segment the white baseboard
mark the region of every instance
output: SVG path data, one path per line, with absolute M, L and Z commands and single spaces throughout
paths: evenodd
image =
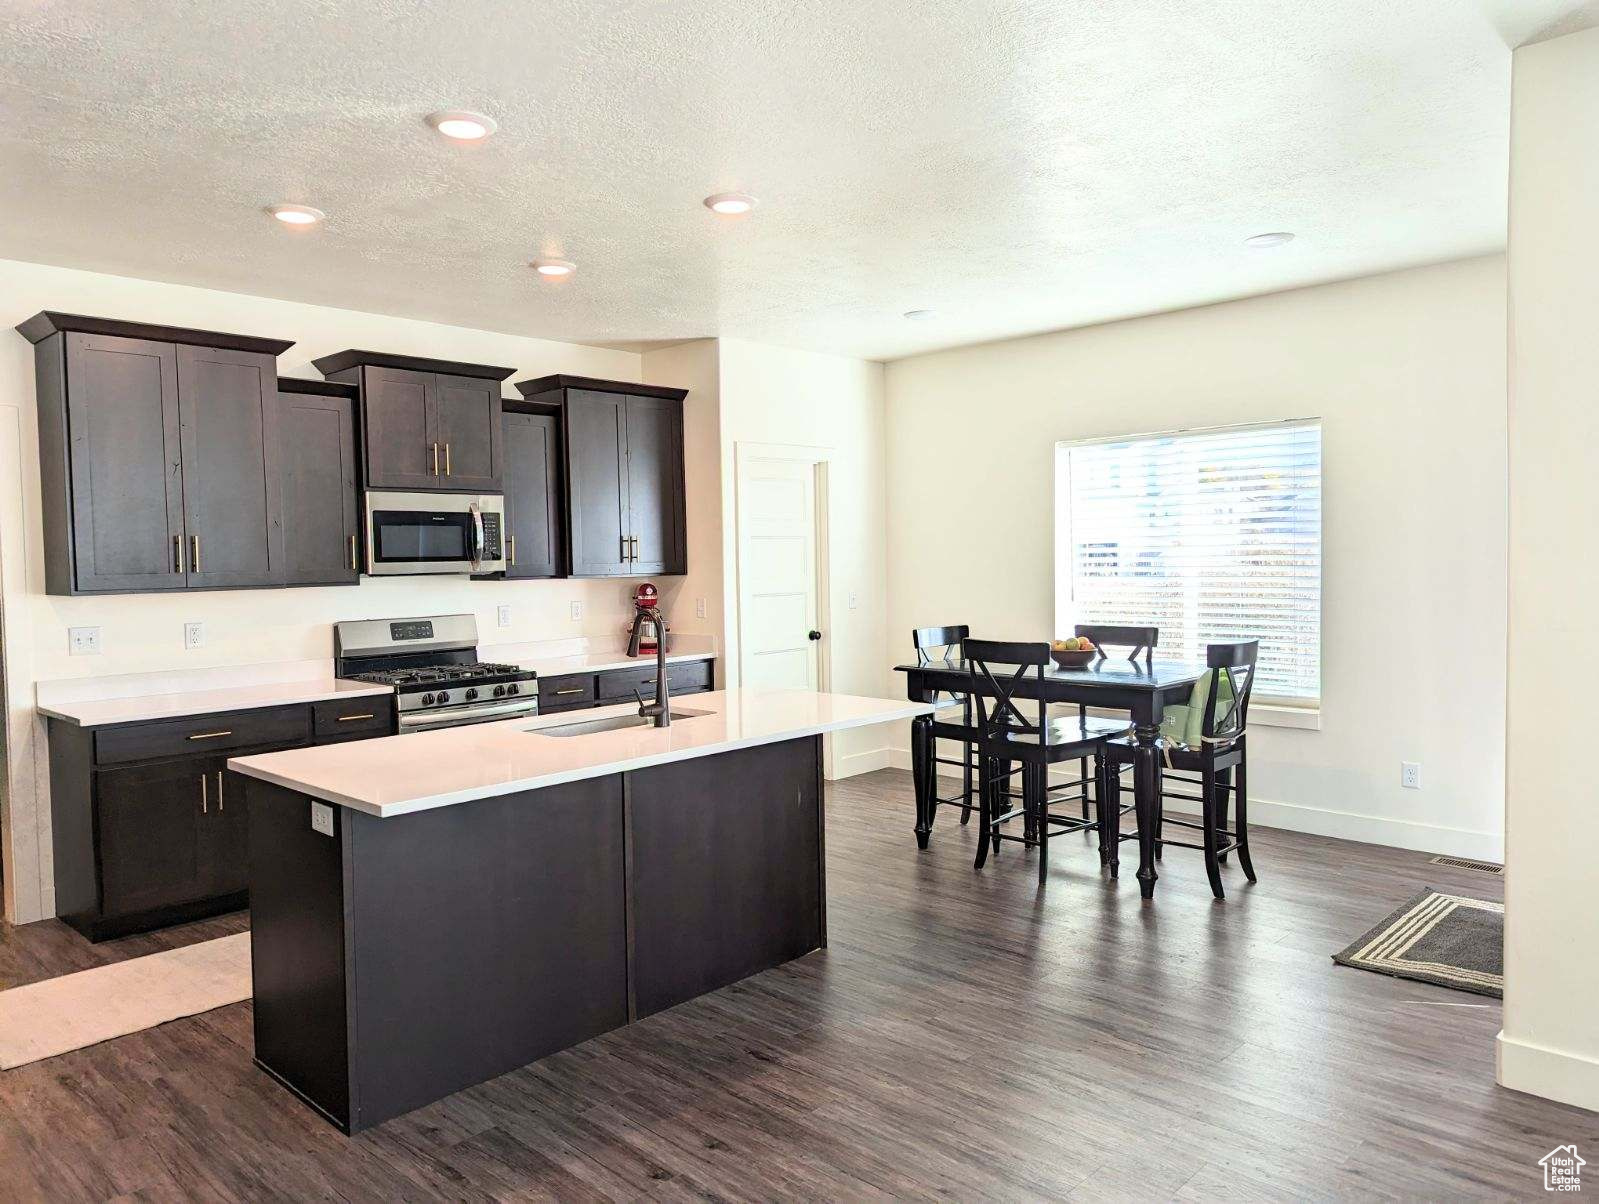
M 1503 860 L 1503 834 L 1499 832 L 1480 832 L 1281 802 L 1251 797 L 1249 809 L 1250 824 L 1424 852 L 1494 861 Z M 908 749 L 889 749 L 891 767 L 910 770 L 910 759 Z M 1186 813 L 1197 812 L 1197 804 L 1175 802 L 1169 805 L 1174 812 Z M 1059 776 L 1076 777 L 1075 763 L 1070 771 Z
M 1496 1039 L 1496 1078 L 1501 1086 L 1599 1113 L 1599 1059 L 1512 1038 L 1500 1031 Z
M 891 767 L 891 757 L 893 750 L 885 748 L 834 757 L 832 780 L 838 780 L 881 769 Z

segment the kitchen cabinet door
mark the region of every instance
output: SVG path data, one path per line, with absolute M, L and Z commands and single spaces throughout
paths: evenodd
M 225 769 L 225 758 L 217 757 L 206 760 L 206 772 L 215 792 L 210 795 L 208 811 L 202 816 L 200 850 L 204 894 L 212 898 L 237 893 L 248 889 L 248 811 L 243 778 Z
M 186 758 L 160 763 L 99 771 L 96 775 L 96 805 L 103 916 L 123 915 L 201 899 L 209 893 L 202 844 L 202 826 L 209 818 L 215 786 L 212 758 Z
M 72 587 L 76 592 L 169 590 L 185 588 L 187 581 L 177 556 L 184 534 L 177 348 L 172 344 L 120 337 L 71 332 L 56 337 L 65 339 L 65 387 L 70 473 Z
M 347 397 L 281 392 L 276 394 L 277 467 L 281 483 L 283 584 L 353 584 L 359 580 L 359 510 L 355 444 L 354 401 Z
M 683 544 L 685 537 L 681 435 L 681 403 L 650 397 L 628 396 L 625 403 L 628 527 L 633 555 L 630 570 L 634 575 L 685 571 Z
M 439 447 L 441 480 L 435 483 L 451 489 L 499 492 L 502 487 L 502 410 L 499 381 L 439 374 L 434 377 L 432 439 Z
M 437 466 L 433 426 L 435 375 L 403 369 L 368 366 L 361 368 L 367 487 L 381 489 L 438 489 L 444 485 Z
M 276 363 L 271 355 L 184 345 L 177 347 L 177 361 L 188 584 L 192 587 L 241 588 L 276 584 L 280 582 L 282 545 L 275 423 Z
M 504 481 L 507 531 L 505 577 L 510 578 L 556 577 L 561 574 L 558 435 L 556 419 L 552 416 L 507 411 L 504 416 Z
M 575 577 L 626 576 L 632 571 L 629 549 L 626 452 L 626 396 L 613 393 L 574 389 L 567 391 L 565 437 L 571 537 L 571 571 Z

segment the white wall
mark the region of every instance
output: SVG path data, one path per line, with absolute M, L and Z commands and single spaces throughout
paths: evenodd
M 419 613 L 474 612 L 485 644 L 618 634 L 630 620 L 629 582 L 563 581 L 469 582 L 463 579 L 394 578 L 365 580 L 357 587 L 72 598 L 44 595 L 33 349 L 20 335 L 0 329 L 0 524 L 10 764 L 2 823 L 9 849 L 5 885 L 7 915 L 19 921 L 52 914 L 49 821 L 42 725 L 33 710 L 35 680 L 331 657 L 331 623 L 341 619 Z M 637 354 L 10 261 L 0 261 L 0 328 L 10 327 L 43 308 L 297 340 L 279 362 L 281 373 L 319 378 L 310 360 L 350 346 L 517 367 L 517 379 L 560 372 L 626 380 L 641 379 L 641 359 Z M 103 653 L 95 657 L 68 657 L 66 628 L 77 624 L 101 627 Z M 683 585 L 668 588 L 668 617 L 676 630 L 716 631 L 673 604 Z M 204 649 L 185 652 L 180 631 L 187 620 L 204 620 L 208 639 Z M 716 555 L 716 535 L 690 527 L 690 553 Z M 512 605 L 512 627 L 496 627 L 496 606 Z M 586 603 L 581 623 L 568 617 L 572 599 Z M 698 523 L 704 497 L 695 492 L 690 515 Z
M 720 473 L 720 411 L 719 348 L 716 340 L 700 340 L 644 353 L 642 381 L 689 390 L 684 412 L 684 457 L 685 465 L 688 575 L 660 580 L 663 608 L 675 633 L 702 633 L 720 639 L 723 632 L 723 504 Z M 706 612 L 702 619 L 697 613 L 701 604 Z
M 1599 678 L 1599 651 L 1591 637 L 1591 617 L 1599 589 L 1599 222 L 1599 29 L 1517 50 L 1514 62 L 1509 260 L 1511 317 L 1509 439 L 1510 483 L 1508 766 L 1505 991 L 1498 1080 L 1505 1085 L 1599 1111 L 1599 1029 L 1594 1022 L 1594 999 L 1599 996 L 1599 909 L 1594 899 L 1599 856 L 1599 803 L 1593 783 L 1594 685 Z
M 883 667 L 887 551 L 883 366 L 877 363 L 724 339 L 720 341 L 720 380 L 723 522 L 724 604 L 726 620 L 724 669 L 731 684 L 737 682 L 738 644 L 737 546 L 735 469 L 738 445 L 751 443 L 805 445 L 833 449 L 828 471 L 828 589 L 824 652 L 831 662 L 831 691 L 894 698 L 903 686 L 888 680 Z M 833 738 L 831 772 L 840 777 L 885 766 L 892 728 L 882 727 L 840 733 Z
M 913 626 L 963 623 L 992 638 L 1048 638 L 1053 628 L 1052 472 L 1055 441 L 1299 416 L 1324 418 L 1323 699 L 1320 730 L 1269 729 L 1251 714 L 1251 815 L 1257 822 L 1427 850 L 1498 858 L 1502 847 L 1504 669 L 1506 481 L 1504 260 L 1490 257 L 1096 327 L 921 356 L 888 364 L 889 664 L 909 660 Z M 1400 788 L 1400 761 L 1423 762 L 1423 790 Z

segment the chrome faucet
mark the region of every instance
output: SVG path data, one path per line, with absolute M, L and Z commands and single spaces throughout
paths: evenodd
M 628 657 L 639 656 L 642 624 L 646 621 L 653 621 L 656 634 L 656 690 L 654 703 L 645 702 L 635 691 L 635 696 L 639 698 L 639 715 L 653 720 L 653 726 L 657 728 L 669 728 L 671 719 L 666 658 L 666 634 L 664 618 L 658 608 L 639 608 L 636 612 L 627 652 Z

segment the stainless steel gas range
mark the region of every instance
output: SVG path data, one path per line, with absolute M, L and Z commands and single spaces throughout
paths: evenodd
M 535 672 L 514 665 L 485 663 L 478 661 L 476 620 L 471 614 L 406 619 L 352 621 L 335 623 L 335 671 L 338 677 L 393 686 L 395 691 L 399 734 L 536 714 L 538 705 Z

